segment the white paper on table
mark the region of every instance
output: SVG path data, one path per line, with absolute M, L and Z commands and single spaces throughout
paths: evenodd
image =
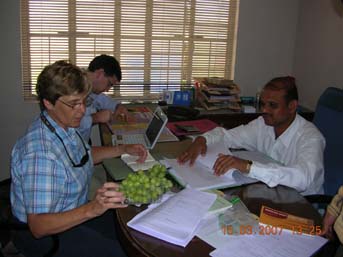
M 230 170 L 224 175 L 219 177 L 214 175 L 212 170 L 209 169 L 203 165 L 196 161 L 193 166 L 189 166 L 188 164 L 180 165 L 176 159 L 165 159 L 163 163 L 166 163 L 169 168 L 168 172 L 182 185 L 188 187 L 194 188 L 199 190 L 216 189 L 237 186 L 244 184 L 252 183 L 258 181 L 255 179 L 253 179 L 243 175 L 243 174 L 236 170 Z
M 196 162 L 198 162 L 206 167 L 211 170 L 213 170 L 213 168 L 214 164 L 218 157 L 218 156 L 220 153 L 226 155 L 231 153 L 224 143 L 219 143 L 217 144 L 212 144 L 207 146 L 207 148 L 206 155 L 204 156 L 201 155 L 197 158 Z
M 182 186 L 187 186 L 201 190 L 214 189 L 237 186 L 244 184 L 247 184 L 257 182 L 257 180 L 249 177 L 234 169 L 231 169 L 222 176 L 218 177 L 213 174 L 213 166 L 220 153 L 233 155 L 240 158 L 255 161 L 264 164 L 271 163 L 275 163 L 276 161 L 264 154 L 257 151 L 237 151 L 231 152 L 222 142 L 217 144 L 212 144 L 207 147 L 207 152 L 205 156 L 199 156 L 191 168 L 188 163 L 181 165 L 174 159 L 166 159 L 162 162 L 170 168 L 169 173 L 175 177 Z
M 155 164 L 159 164 L 159 162 L 151 155 L 149 151 L 148 150 L 148 155 L 146 159 L 143 163 L 139 163 L 136 161 L 140 158 L 138 156 L 126 154 L 121 155 L 121 160 L 125 163 L 134 171 L 143 170 L 147 170 L 154 166 Z
M 216 199 L 216 195 L 188 188 L 187 188 L 172 196 L 164 202 L 154 208 L 150 208 L 136 215 L 132 220 L 128 222 L 128 226 L 139 231 L 168 242 L 185 247 L 194 236 L 195 231 L 201 220 L 205 215 L 210 207 Z
M 232 257 L 230 256 L 239 257 L 305 257 L 310 256 L 323 246 L 328 240 L 319 236 L 311 236 L 304 234 L 300 235 L 294 234 L 290 231 L 284 229 L 280 235 L 226 235 L 228 240 L 220 247 L 210 253 L 210 256 L 215 257 Z

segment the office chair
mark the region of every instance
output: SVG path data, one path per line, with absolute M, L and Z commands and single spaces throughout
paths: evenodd
M 0 234 L 0 241 L 2 246 L 4 247 L 13 239 L 11 234 L 13 231 L 24 230 L 28 230 L 29 228 L 27 224 L 19 222 L 15 220 L 11 210 L 10 196 L 10 192 L 11 178 L 0 181 L 0 229 L 1 233 Z M 52 235 L 53 244 L 52 248 L 43 256 L 48 257 L 53 257 L 57 251 L 59 246 L 59 240 L 58 235 Z M 18 252 L 18 256 L 24 256 Z M 0 250 L 0 257 L 2 254 Z
M 343 90 L 338 88 L 330 87 L 323 92 L 318 101 L 315 112 L 313 122 L 321 132 L 325 138 L 326 142 L 326 146 L 324 152 L 324 169 L 325 173 L 324 178 L 324 195 L 312 195 L 306 196 L 306 199 L 312 203 L 329 204 L 333 196 L 337 193 L 340 186 L 343 185 L 343 110 Z

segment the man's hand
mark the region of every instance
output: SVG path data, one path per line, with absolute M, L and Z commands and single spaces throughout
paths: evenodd
M 219 154 L 219 156 L 215 162 L 213 169 L 214 171 L 214 175 L 219 176 L 225 174 L 228 170 L 233 168 L 238 170 L 242 172 L 243 173 L 250 172 L 246 170 L 249 161 L 230 155 Z
M 183 164 L 187 162 L 188 161 L 190 161 L 190 165 L 191 167 L 194 163 L 196 159 L 200 154 L 203 156 L 206 154 L 207 148 L 206 144 L 206 140 L 204 137 L 200 136 L 194 140 L 194 142 L 186 149 L 188 150 L 184 151 L 181 155 L 179 155 L 177 159 L 180 164 Z
M 112 120 L 112 111 L 108 110 L 101 110 L 97 112 L 92 114 L 93 125 L 94 124 L 101 123 L 105 123 L 113 121 Z
M 129 113 L 127 109 L 123 106 L 122 105 L 118 105 L 113 115 L 114 115 L 115 119 L 119 121 L 126 122 L 128 122 L 130 117 L 129 118 Z
M 323 220 L 323 229 L 321 235 L 324 236 L 329 239 L 332 240 L 335 238 L 335 234 L 334 231 L 333 226 L 336 220 L 336 217 L 333 216 L 327 212 L 326 213 Z
M 94 200 L 92 200 L 93 208 L 93 209 L 95 216 L 99 216 L 109 209 L 120 208 L 126 207 L 128 205 L 123 204 L 125 200 L 124 194 L 123 193 L 118 191 L 119 189 L 119 185 L 115 183 L 111 182 L 107 182 L 109 183 L 104 183 L 102 187 L 97 190 Z
M 131 155 L 135 155 L 139 157 L 137 160 L 137 162 L 142 163 L 146 160 L 148 154 L 146 149 L 143 145 L 139 144 L 126 144 L 128 145 L 124 145 L 124 152 Z

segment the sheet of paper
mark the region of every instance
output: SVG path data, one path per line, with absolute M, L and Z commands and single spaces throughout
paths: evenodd
M 244 184 L 252 183 L 258 181 L 247 177 L 237 171 L 232 170 L 228 172 L 223 176 L 218 177 L 214 175 L 212 170 L 197 162 L 191 167 L 187 164 L 181 165 L 178 163 L 176 159 L 167 159 L 163 162 L 166 163 L 167 167 L 172 167 L 167 171 L 182 185 L 201 190 L 212 189 L 216 189 L 237 186 Z
M 327 239 L 318 236 L 296 235 L 291 234 L 293 233 L 285 231 L 279 236 L 269 235 L 260 236 L 258 235 L 244 236 L 227 236 L 234 240 L 228 240 L 225 246 L 221 247 L 210 253 L 210 256 L 215 257 L 228 257 L 232 256 L 237 257 L 309 257 L 319 249 L 326 243 Z
M 142 163 L 138 163 L 137 161 L 138 157 L 133 155 L 125 154 L 121 155 L 121 160 L 122 160 L 134 171 L 143 170 L 147 170 L 152 167 L 156 164 L 158 164 L 160 163 L 156 160 L 154 158 L 150 153 L 149 151 L 148 154 L 146 161 Z
M 193 238 L 195 231 L 201 220 L 205 215 L 210 207 L 216 199 L 216 195 L 188 188 L 181 191 L 154 208 L 149 208 L 135 216 L 127 225 L 132 228 L 171 243 L 185 247 L 190 241 Z
M 287 230 L 282 230 L 280 235 L 265 234 L 261 235 L 256 234 L 250 235 L 232 235 L 224 234 L 223 229 L 219 227 L 218 218 L 216 214 L 211 216 L 208 216 L 201 221 L 195 234 L 200 238 L 215 248 L 217 249 L 210 254 L 213 257 L 278 257 L 303 257 L 310 256 L 326 243 L 327 239 L 318 236 L 298 235 Z M 268 226 L 263 224 L 260 223 L 260 226 Z
M 217 160 L 218 156 L 220 153 L 225 154 L 231 154 L 229 150 L 223 143 L 218 143 L 220 144 L 214 144 L 210 145 L 207 147 L 207 151 L 205 156 L 200 156 L 197 158 L 197 162 L 198 162 L 211 170 L 212 170 L 213 167 L 216 160 Z

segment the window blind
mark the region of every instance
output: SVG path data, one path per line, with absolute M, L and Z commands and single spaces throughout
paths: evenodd
M 222 77 L 233 80 L 234 71 L 236 32 L 239 0 L 101 0 L 97 1 L 85 0 L 51 0 L 47 1 L 33 0 L 21 0 L 21 25 L 23 92 L 25 100 L 34 99 L 37 76 L 45 66 L 57 60 L 64 59 L 69 60 L 79 66 L 86 68 L 91 60 L 99 54 L 113 55 L 121 64 L 123 76 L 122 82 L 108 93 L 115 98 L 123 100 L 138 100 L 157 99 L 164 89 L 178 90 L 193 84 L 193 77 Z

